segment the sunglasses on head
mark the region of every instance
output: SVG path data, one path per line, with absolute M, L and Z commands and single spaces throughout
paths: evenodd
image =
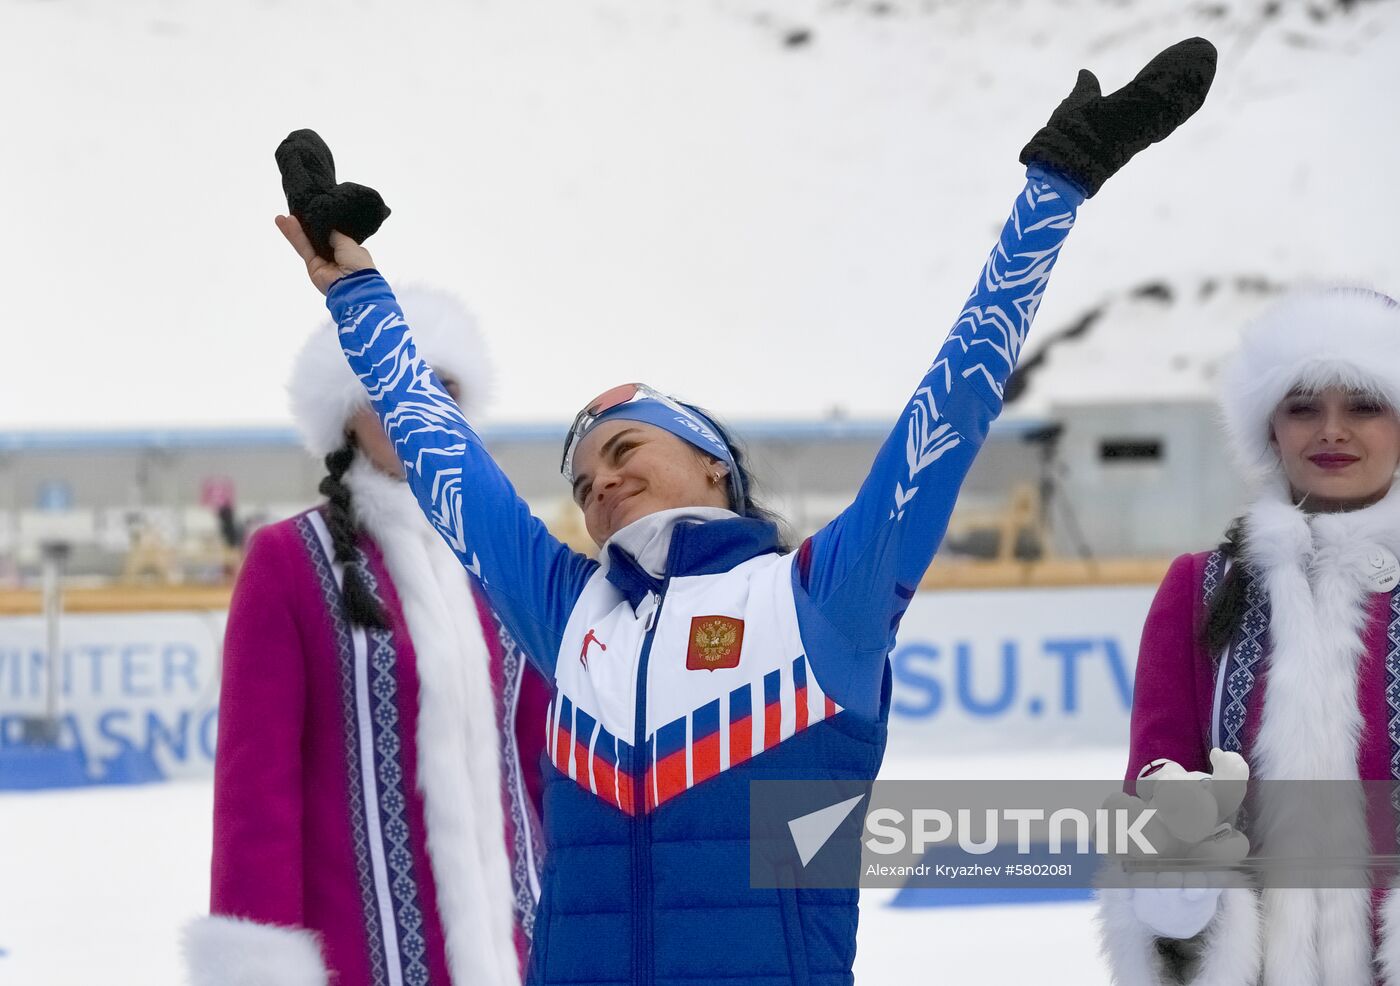
M 742 479 L 722 438 L 718 436 L 711 422 L 702 415 L 644 384 L 628 383 L 611 388 L 589 402 L 574 420 L 565 443 L 560 470 L 569 483 L 575 482 L 574 459 L 582 439 L 602 415 L 614 409 L 635 401 L 652 401 L 674 412 L 676 421 L 695 434 L 702 436 L 711 447 L 704 450 L 725 462 L 728 467 L 729 484 L 733 502 L 741 504 L 745 501 Z M 671 425 L 661 424 L 662 428 L 673 432 L 691 444 L 704 448 Z
M 561 462 L 560 472 L 571 484 L 574 480 L 573 461 L 579 443 L 599 417 L 608 411 L 633 401 L 647 399 L 654 400 L 674 410 L 683 416 L 690 417 L 691 413 L 673 400 L 642 383 L 627 383 L 609 389 L 590 401 L 576 416 L 568 433 Z

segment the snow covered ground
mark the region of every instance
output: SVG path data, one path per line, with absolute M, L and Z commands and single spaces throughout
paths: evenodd
M 188 780 L 140 787 L 26 794 L 0 794 L 0 985 L 22 986 L 171 986 L 184 982 L 175 945 L 177 927 L 207 909 L 211 783 Z M 887 906 L 895 891 L 867 891 L 863 896 L 856 981 L 874 986 L 898 983 L 1034 982 L 1043 986 L 1071 986 L 1107 981 L 1093 932 L 1091 903 L 1074 903 L 910 909 Z M 1124 751 L 1109 748 L 1009 754 L 887 759 L 882 778 L 1105 778 L 1121 773 Z
M 1242 302 L 1139 327 L 1127 316 L 1056 352 L 1027 398 L 1199 391 L 1208 383 L 1200 371 L 1251 307 L 1236 281 L 1362 280 L 1400 291 L 1400 258 L 1387 215 L 1400 154 L 1388 102 L 1400 86 L 1400 4 L 1390 0 L 704 0 L 265 0 L 249 5 L 184 0 L 0 0 L 0 89 L 8 93 L 0 168 L 8 192 L 0 264 L 6 275 L 7 364 L 55 370 L 14 375 L 0 393 L 0 428 L 286 422 L 282 383 L 299 340 L 325 314 L 270 224 L 282 204 L 271 151 L 290 129 L 313 125 L 329 139 L 345 177 L 378 185 L 396 212 L 370 245 L 392 279 L 424 279 L 454 288 L 478 310 L 497 357 L 498 420 L 565 420 L 591 395 L 618 380 L 645 379 L 738 418 L 811 418 L 839 405 L 854 416 L 892 417 L 960 307 L 1021 180 L 1016 154 L 1087 65 L 1114 89 L 1162 45 L 1199 32 L 1220 46 L 1220 77 L 1205 110 L 1168 144 L 1145 153 L 1086 207 L 1047 296 L 1035 338 L 1045 340 L 1106 300 L 1159 280 L 1193 293 L 1213 278 Z

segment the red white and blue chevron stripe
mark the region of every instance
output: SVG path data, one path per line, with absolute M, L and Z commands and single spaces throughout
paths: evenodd
M 658 728 L 646 740 L 639 759 L 632 756 L 632 746 L 611 733 L 564 694 L 556 694 L 547 718 L 547 748 L 551 761 L 563 773 L 630 816 L 639 805 L 647 813 L 689 789 L 780 744 L 810 726 L 842 711 L 816 684 L 804 655 L 789 664 L 769 672 L 763 678 L 737 687 L 728 694 Z

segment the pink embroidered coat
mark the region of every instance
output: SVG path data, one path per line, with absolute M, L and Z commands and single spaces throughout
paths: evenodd
M 1357 854 L 1395 852 L 1396 819 L 1385 794 L 1334 785 L 1312 805 L 1289 801 L 1291 815 L 1270 814 L 1263 781 L 1394 781 L 1400 777 L 1400 587 L 1380 592 L 1369 578 L 1400 553 L 1400 491 L 1399 487 L 1373 506 L 1339 514 L 1306 514 L 1275 492 L 1264 496 L 1247 511 L 1245 557 L 1232 562 L 1211 551 L 1176 558 L 1159 589 L 1145 624 L 1137 667 L 1125 788 L 1131 793 L 1141 767 L 1158 758 L 1173 759 L 1189 770 L 1210 771 L 1209 751 L 1214 747 L 1241 752 L 1250 766 L 1251 820 L 1252 853 L 1290 855 L 1283 841 L 1315 832 Z M 1186 983 L 1239 986 L 1370 986 L 1374 983 L 1400 984 L 1400 894 L 1386 886 L 1393 876 L 1382 873 L 1377 887 L 1225 889 L 1209 924 L 1185 949 L 1199 959 Z M 1179 982 L 1164 963 L 1154 934 L 1134 914 L 1129 890 L 1100 892 L 1104 948 L 1117 983 L 1162 984 Z M 1202 641 L 1208 602 L 1229 564 L 1244 564 L 1249 575 L 1246 612 L 1232 644 L 1223 654 L 1212 654 Z
M 539 769 L 548 692 L 444 544 L 424 521 L 406 487 L 357 466 L 347 475 L 366 534 L 359 539 L 371 581 L 391 624 L 386 631 L 353 627 L 345 617 L 329 533 L 319 509 L 262 529 L 254 536 L 232 600 L 226 637 L 216 766 L 211 918 L 189 930 L 185 945 L 195 983 L 364 986 L 517 984 L 526 954 L 541 861 L 538 837 Z

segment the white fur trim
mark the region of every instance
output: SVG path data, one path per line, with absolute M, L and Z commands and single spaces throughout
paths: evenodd
M 235 917 L 213 915 L 192 921 L 181 930 L 180 939 L 191 986 L 327 986 L 329 978 L 315 934 L 306 929 L 258 923 Z
M 345 423 L 361 408 L 369 406 L 367 395 L 342 354 L 335 326 L 327 325 L 317 329 L 306 341 L 295 361 L 288 387 L 292 416 L 306 448 L 318 458 L 343 446 Z M 485 347 L 475 319 L 453 295 L 430 287 L 410 286 L 395 291 L 418 353 L 432 367 L 454 377 L 460 384 L 462 409 L 469 419 L 474 419 L 487 401 L 491 375 Z
M 1220 914 L 1205 931 L 1205 950 L 1201 969 L 1192 986 L 1230 986 L 1252 984 L 1258 980 L 1261 960 L 1261 918 L 1257 893 L 1251 889 L 1231 888 L 1222 893 Z
M 1261 925 L 1257 892 L 1243 888 L 1231 888 L 1223 891 L 1217 913 L 1202 932 L 1200 965 L 1187 986 L 1257 986 L 1261 965 Z M 1113 982 L 1119 986 L 1176 986 L 1157 950 L 1155 935 L 1135 916 L 1130 889 L 1100 889 L 1098 918 L 1102 951 L 1108 962 Z
M 1400 409 L 1400 307 L 1389 305 L 1384 296 L 1362 289 L 1300 291 L 1277 304 L 1243 332 L 1239 348 L 1222 370 L 1220 401 L 1226 431 L 1247 474 L 1255 480 L 1274 474 L 1281 466 L 1269 442 L 1269 421 L 1276 406 L 1294 387 L 1319 388 L 1332 384 L 1374 392 Z
M 463 566 L 424 517 L 407 484 L 380 473 L 359 456 L 345 474 L 359 521 L 379 546 L 401 602 L 415 652 L 420 683 L 417 734 L 419 788 L 423 794 L 428 850 L 453 983 L 475 986 L 518 986 L 520 979 L 514 940 L 513 893 L 505 837 L 498 721 L 485 634 L 495 635 L 495 627 L 483 627 Z
M 1400 889 L 1392 887 L 1382 902 L 1380 909 L 1380 940 L 1377 957 L 1381 975 L 1381 981 L 1387 986 L 1400 986 Z
M 1353 512 L 1308 515 L 1287 501 L 1280 489 L 1269 490 L 1246 513 L 1246 559 L 1261 579 L 1271 606 L 1269 662 L 1258 732 L 1252 753 L 1252 778 L 1267 781 L 1321 779 L 1358 782 L 1354 799 L 1334 795 L 1310 808 L 1291 797 L 1286 810 L 1270 810 L 1269 801 L 1278 790 L 1260 786 L 1251 836 L 1257 852 L 1265 855 L 1364 854 L 1370 846 L 1356 760 L 1363 719 L 1357 704 L 1358 667 L 1366 652 L 1365 636 L 1370 588 L 1364 575 L 1367 554 L 1374 545 L 1400 551 L 1400 490 L 1395 489 L 1373 506 Z M 1371 983 L 1373 974 L 1369 891 L 1362 889 L 1276 889 L 1263 892 L 1264 982 L 1271 986 L 1314 986 L 1321 983 Z

